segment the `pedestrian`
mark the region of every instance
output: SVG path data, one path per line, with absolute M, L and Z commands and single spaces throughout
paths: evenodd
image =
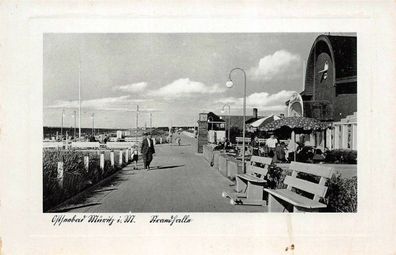
M 273 158 L 273 162 L 276 163 L 282 163 L 286 161 L 285 144 L 284 142 L 280 143 L 278 142 L 275 149 L 275 154 Z
M 297 153 L 297 149 L 298 145 L 294 140 L 293 138 L 293 140 L 289 138 L 288 140 L 287 151 L 287 155 L 288 161 L 292 161 L 296 160 L 294 158 L 294 154 Z
M 150 133 L 145 133 L 144 137 L 142 141 L 141 151 L 143 160 L 144 169 L 149 170 L 150 168 L 150 164 L 153 158 L 153 155 L 155 152 L 154 144 Z
M 134 165 L 133 169 L 137 169 L 138 155 L 138 148 L 135 144 L 132 149 L 132 164 L 134 161 Z
M 259 139 L 256 135 L 252 140 L 251 138 L 251 147 L 252 155 L 257 156 L 259 155 Z
M 268 148 L 269 152 L 268 153 L 269 157 L 273 157 L 275 155 L 275 151 L 276 145 L 278 142 L 278 141 L 273 134 L 272 136 L 271 134 L 270 139 L 269 137 L 266 141 L 266 144 Z

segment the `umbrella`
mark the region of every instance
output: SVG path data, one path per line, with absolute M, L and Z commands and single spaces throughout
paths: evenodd
M 292 129 L 298 129 L 319 131 L 320 130 L 324 130 L 330 127 L 330 124 L 322 122 L 318 120 L 312 118 L 300 117 L 286 117 L 281 119 L 270 122 L 259 128 L 262 131 L 273 131 L 281 128 L 286 126 Z
M 292 129 L 292 133 L 293 141 L 295 141 L 295 129 L 300 129 L 308 131 L 311 130 L 315 131 L 319 131 L 324 130 L 330 127 L 330 124 L 321 122 L 318 120 L 312 118 L 300 117 L 287 117 L 277 120 L 275 120 L 265 125 L 260 128 L 261 131 L 273 131 L 279 129 L 283 127 L 288 127 Z M 294 161 L 296 161 L 296 150 L 294 150 Z

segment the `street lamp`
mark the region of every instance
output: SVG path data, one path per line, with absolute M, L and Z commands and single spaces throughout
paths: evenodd
M 65 112 L 64 114 L 64 109 L 62 109 L 61 125 L 61 140 L 63 140 L 63 130 L 64 120 Z
M 246 73 L 242 68 L 236 67 L 231 70 L 229 74 L 229 79 L 226 83 L 226 87 L 231 88 L 232 88 L 234 84 L 231 78 L 231 75 L 233 71 L 238 70 L 242 71 L 244 75 L 244 84 L 243 103 L 243 139 L 242 158 L 242 168 L 244 172 L 245 170 L 245 135 L 246 129 L 245 131 L 246 115 Z
M 227 138 L 229 143 L 230 141 L 230 123 L 231 125 L 230 120 L 230 105 L 228 104 L 224 104 L 221 112 L 224 113 L 225 111 L 224 109 L 227 105 L 228 107 L 228 125 L 227 123 L 228 129 L 228 133 Z
M 92 122 L 92 136 L 96 135 L 95 134 L 94 125 L 95 119 L 94 114 L 93 112 L 91 116 Z
M 138 142 L 138 127 L 139 119 L 138 121 L 139 115 L 139 105 L 137 105 L 136 108 L 136 128 L 135 135 L 136 145 Z
M 74 127 L 73 138 L 76 139 L 76 119 L 77 115 L 75 109 L 73 114 L 74 122 Z

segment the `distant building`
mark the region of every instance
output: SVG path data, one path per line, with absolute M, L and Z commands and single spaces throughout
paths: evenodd
M 241 130 L 243 129 L 243 116 L 241 115 L 234 115 L 228 116 L 228 114 L 223 114 L 218 116 L 222 117 L 220 118 L 225 121 L 225 127 L 227 131 L 228 129 L 228 125 L 230 125 L 230 128 L 237 128 Z M 252 115 L 246 115 L 246 123 L 244 124 L 249 124 L 261 118 L 266 117 L 264 116 L 258 116 L 258 110 L 257 108 L 253 108 Z M 229 120 L 228 118 L 230 118 L 230 122 Z

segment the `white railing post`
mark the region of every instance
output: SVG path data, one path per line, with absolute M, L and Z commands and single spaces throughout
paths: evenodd
M 57 180 L 60 187 L 63 188 L 64 172 L 64 166 L 63 162 L 58 162 L 57 167 Z
M 126 161 L 128 164 L 130 157 L 129 158 L 130 153 L 129 148 L 127 149 L 126 150 Z
M 89 172 L 89 156 L 84 156 L 84 165 L 86 172 Z
M 104 153 L 101 153 L 100 156 L 100 168 L 102 172 L 103 175 L 104 172 L 104 166 L 105 164 Z
M 119 165 L 121 166 L 123 162 L 123 154 L 122 150 L 118 151 L 120 152 L 119 157 Z
M 114 151 L 111 151 L 110 154 L 110 158 L 111 166 L 114 167 Z

